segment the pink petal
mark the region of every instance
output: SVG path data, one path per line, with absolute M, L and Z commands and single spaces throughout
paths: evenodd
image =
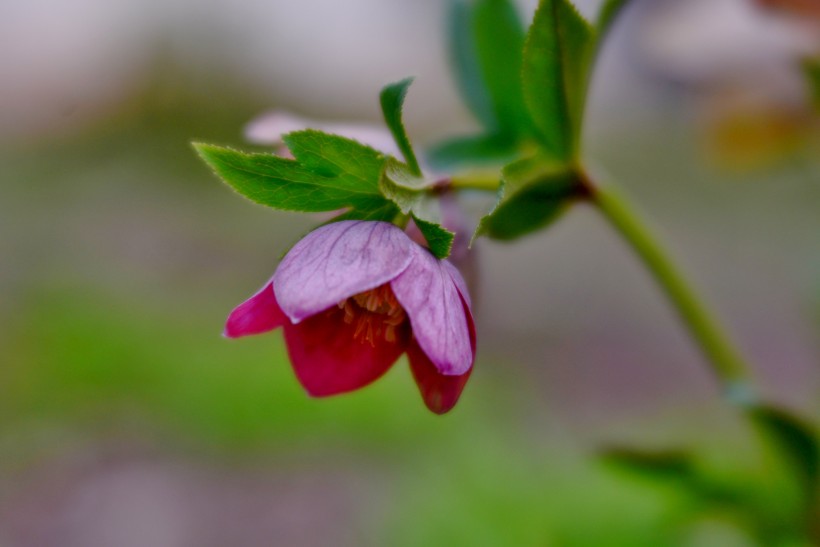
M 274 289 L 280 306 L 290 319 L 295 323 L 324 310 L 351 296 L 379 286 L 392 280 L 406 269 L 412 260 L 416 246 L 399 228 L 389 223 L 364 221 L 341 221 L 320 227 L 309 234 L 294 246 L 281 262 L 273 278 Z
M 467 285 L 459 270 L 448 260 L 442 260 L 442 267 L 450 276 L 460 295 L 464 300 L 469 310 L 472 310 L 472 304 Z
M 234 309 L 230 314 L 226 322 L 224 333 L 225 337 L 234 338 L 267 332 L 288 323 L 288 319 L 279 306 L 272 287 L 272 281 L 269 281 L 264 287 L 249 299 Z
M 314 129 L 352 139 L 387 154 L 400 157 L 400 152 L 391 134 L 386 127 L 359 123 L 338 123 L 309 119 L 281 110 L 275 110 L 264 114 L 251 121 L 245 128 L 245 137 L 251 142 L 259 144 L 268 144 L 278 146 L 283 144 L 283 136 L 290 132 L 307 129 Z
M 413 341 L 408 348 L 407 352 L 411 370 L 427 408 L 437 414 L 444 414 L 453 408 L 457 402 L 472 371 L 471 367 L 466 373 L 456 376 L 440 374 L 437 369 L 417 343 Z M 470 329 L 470 339 L 473 352 L 475 354 L 475 332 L 472 318 L 465 302 L 464 306 Z
M 454 279 L 454 269 L 449 268 L 446 262 L 438 260 L 427 251 L 419 246 L 415 246 L 414 259 L 404 272 L 391 282 L 391 286 L 399 302 L 408 314 L 415 337 L 420 347 L 433 363 L 440 374 L 447 375 L 462 375 L 468 371 L 473 361 L 474 353 L 471 348 L 468 320 L 460 291 Z
M 355 325 L 345 323 L 343 310 L 335 308 L 310 317 L 299 325 L 285 325 L 285 337 L 290 358 L 297 377 L 302 385 L 311 396 L 319 397 L 343 393 L 364 387 L 382 376 L 406 349 L 411 333 L 406 325 L 397 331 L 397 341 L 389 342 L 379 337 L 372 343 L 354 339 Z

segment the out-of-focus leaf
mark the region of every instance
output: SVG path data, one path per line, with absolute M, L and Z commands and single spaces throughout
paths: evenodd
M 476 0 L 472 17 L 475 45 L 482 76 L 490 96 L 495 116 L 496 124 L 488 129 L 512 135 L 531 134 L 531 121 L 525 104 L 521 81 L 522 57 L 525 36 L 524 29 L 514 4 L 508 0 Z
M 808 424 L 791 414 L 776 407 L 762 405 L 754 408 L 750 411 L 751 417 L 765 437 L 772 442 L 775 447 L 783 456 L 790 466 L 794 475 L 801 486 L 806 496 L 807 504 L 811 506 L 817 501 L 820 485 L 820 449 L 817 432 Z
M 450 56 L 459 89 L 465 102 L 484 128 L 484 133 L 476 136 L 456 138 L 439 144 L 428 151 L 428 160 L 434 168 L 450 169 L 491 163 L 500 165 L 513 158 L 519 143 L 532 140 L 535 131 L 524 99 L 521 76 L 523 48 L 525 33 L 514 3 L 510 0 L 450 0 L 449 20 Z
M 600 47 L 601 43 L 606 37 L 615 21 L 621 13 L 624 7 L 628 4 L 629 0 L 607 0 L 600 9 L 596 23 L 598 47 Z
M 389 158 L 385 165 L 380 182 L 381 193 L 394 203 L 402 213 L 411 215 L 418 228 L 424 236 L 432 253 L 438 258 L 442 259 L 449 256 L 455 234 L 441 226 L 441 216 L 439 202 L 429 191 L 432 183 L 411 173 L 406 165 Z
M 482 218 L 476 231 L 476 236 L 482 235 L 501 240 L 512 240 L 544 227 L 556 219 L 572 201 L 579 197 L 581 188 L 575 174 L 560 163 L 556 163 L 542 156 L 536 156 L 515 162 L 506 166 L 502 172 L 502 183 L 499 189 L 497 204 L 489 214 Z
M 690 482 L 694 480 L 696 473 L 691 457 L 687 452 L 675 450 L 652 452 L 621 447 L 607 449 L 601 452 L 600 457 L 604 463 L 654 481 L 671 482 Z
M 477 166 L 491 164 L 504 164 L 513 158 L 517 150 L 516 142 L 509 137 L 498 135 L 481 135 L 456 138 L 442 142 L 429 150 L 426 157 L 430 165 L 436 169 L 450 169 L 469 166 Z
M 381 108 L 386 122 L 412 173 L 420 176 L 421 170 L 403 123 L 402 118 L 402 108 L 409 86 L 413 83 L 413 78 L 408 78 L 388 85 L 383 88 L 380 95 Z
M 637 478 L 646 479 L 652 483 L 670 485 L 701 503 L 704 508 L 729 508 L 744 512 L 749 501 L 743 489 L 735 482 L 720 481 L 703 473 L 697 466 L 691 453 L 681 450 L 672 450 L 650 451 L 618 447 L 604 450 L 600 453 L 600 458 L 603 463 L 629 473 Z
M 820 58 L 806 60 L 803 64 L 803 69 L 809 88 L 810 93 L 814 107 L 820 113 Z
M 527 106 L 539 133 L 542 144 L 552 155 L 565 160 L 571 160 L 577 152 L 590 63 L 594 41 L 594 31 L 572 5 L 566 0 L 541 0 L 526 40 L 523 59 L 523 88 Z
M 265 153 L 245 153 L 228 148 L 195 142 L 194 147 L 202 158 L 220 178 L 240 194 L 257 203 L 283 210 L 310 212 L 349 208 L 363 212 L 383 208 L 385 201 L 380 192 L 378 183 L 385 158 L 381 153 L 350 139 L 310 130 L 288 134 L 286 140 L 296 159 L 292 160 Z
M 463 99 L 470 110 L 483 126 L 492 130 L 497 129 L 499 125 L 492 99 L 484 79 L 482 68 L 479 60 L 475 35 L 472 3 L 467 0 L 449 0 L 448 5 L 448 31 L 450 63 L 459 89 Z

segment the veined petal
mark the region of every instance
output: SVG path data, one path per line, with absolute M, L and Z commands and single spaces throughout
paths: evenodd
M 472 306 L 471 297 L 470 297 L 467 284 L 460 272 L 448 259 L 441 261 L 443 269 L 449 274 L 459 293 L 463 299 L 468 309 L 471 313 Z
M 323 226 L 310 233 L 295 245 L 281 262 L 273 278 L 274 289 L 280 306 L 287 316 L 295 323 L 329 308 L 350 296 L 375 288 L 393 279 L 404 271 L 413 259 L 416 246 L 400 229 L 390 223 L 366 221 L 341 221 Z
M 226 322 L 224 333 L 225 337 L 234 338 L 267 332 L 289 322 L 288 318 L 281 309 L 278 303 L 273 290 L 272 281 L 269 281 L 263 288 L 246 301 L 234 309 L 230 314 Z
M 311 396 L 318 397 L 333 395 L 358 389 L 371 383 L 383 375 L 406 349 L 410 336 L 408 324 L 397 330 L 395 341 L 389 342 L 380 337 L 372 342 L 355 338 L 355 324 L 345 324 L 343 310 L 335 308 L 313 316 L 298 324 L 285 325 L 285 337 L 290 358 L 298 380 Z
M 471 348 L 468 322 L 462 297 L 446 261 L 440 261 L 423 248 L 415 246 L 414 259 L 405 271 L 391 282 L 391 286 L 399 302 L 408 314 L 415 338 L 421 348 L 435 366 L 439 373 L 446 375 L 462 375 L 470 369 L 474 354 Z

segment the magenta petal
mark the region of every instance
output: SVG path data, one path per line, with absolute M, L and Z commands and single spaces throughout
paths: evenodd
M 408 348 L 407 352 L 412 373 L 427 408 L 437 414 L 444 414 L 455 406 L 471 373 L 472 369 L 461 375 L 444 375 L 438 372 L 437 368 L 429 359 L 423 350 L 414 341 Z
M 341 221 L 320 227 L 307 235 L 292 248 L 281 262 L 273 278 L 274 289 L 280 306 L 289 317 L 295 323 L 324 310 L 351 296 L 387 283 L 405 270 L 411 262 L 416 245 L 396 226 L 383 222 L 361 221 Z
M 298 379 L 309 394 L 316 397 L 327 396 L 351 391 L 366 386 L 383 375 L 406 349 L 410 335 L 408 328 L 398 329 L 396 342 L 388 342 L 381 338 L 371 343 L 354 339 L 355 326 L 344 323 L 344 312 L 336 308 L 311 317 L 296 325 L 285 325 L 285 337 L 291 362 Z
M 426 406 L 433 412 L 439 414 L 444 414 L 453 408 L 457 402 L 472 372 L 472 366 L 466 373 L 456 376 L 440 374 L 432 362 L 414 340 L 409 346 L 407 352 L 412 373 Z M 472 316 L 466 301 L 463 300 L 463 306 L 468 322 L 471 348 L 474 356 L 476 348 L 476 335 Z
M 224 333 L 225 337 L 234 338 L 267 332 L 290 322 L 278 304 L 272 288 L 272 281 L 269 281 L 262 289 L 249 299 L 234 309 L 230 314 L 226 322 Z
M 398 300 L 407 313 L 412 326 L 413 333 L 419 345 L 436 367 L 439 373 L 446 375 L 461 375 L 468 371 L 473 361 L 474 353 L 471 347 L 468 321 L 460 292 L 446 261 L 440 261 L 423 248 L 415 246 L 414 259 L 404 272 L 391 282 L 391 286 Z

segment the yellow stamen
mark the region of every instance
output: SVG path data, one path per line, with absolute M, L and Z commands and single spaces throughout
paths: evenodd
M 349 325 L 354 325 L 354 331 L 353 338 L 363 343 L 368 342 L 374 348 L 377 340 L 382 336 L 386 342 L 394 343 L 398 340 L 397 329 L 406 321 L 406 314 L 396 298 L 388 283 L 381 286 L 355 295 L 338 303 L 338 308 L 344 311 L 343 321 Z

